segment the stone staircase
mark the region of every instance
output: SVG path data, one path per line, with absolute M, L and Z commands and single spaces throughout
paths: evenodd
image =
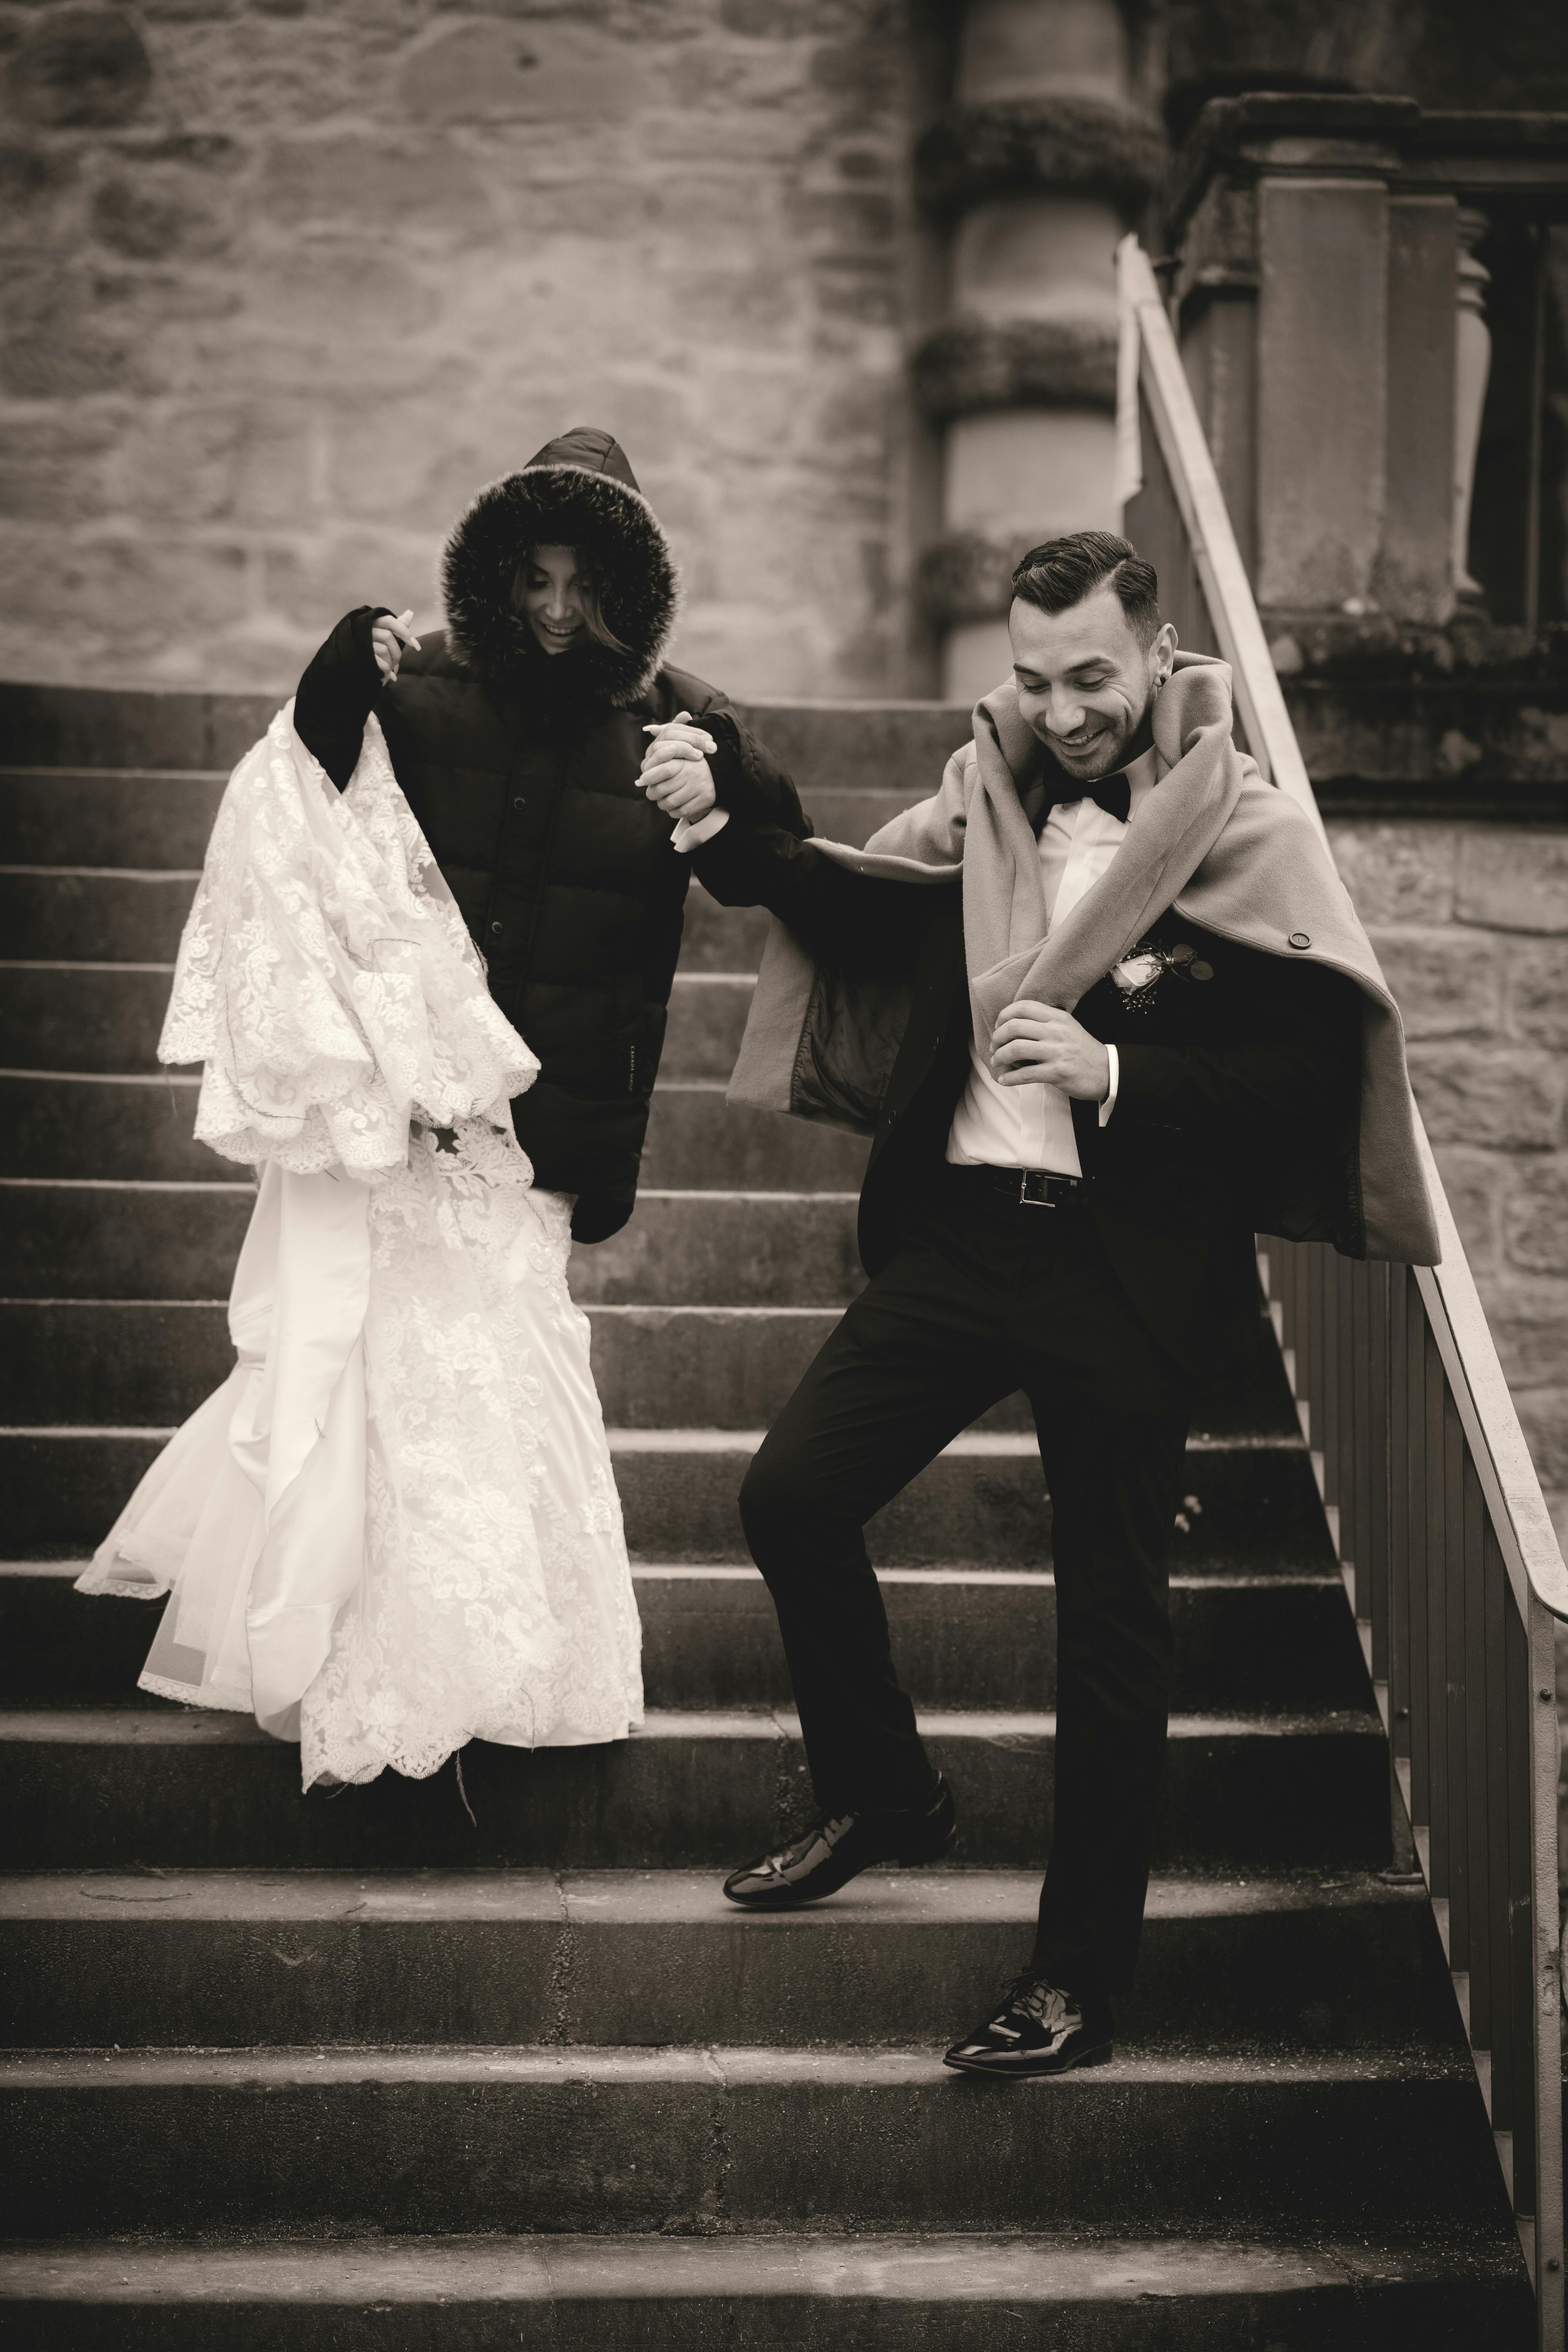
M 1530 2296 L 1425 1893 L 1391 1872 L 1387 1757 L 1285 1383 L 1204 1401 L 1176 1544 L 1177 1712 L 1141 1977 L 1110 2068 L 1011 2091 L 944 2074 L 938 2055 L 1026 1953 L 1050 1811 L 1054 1628 L 1047 1509 L 1020 1400 L 959 1441 L 874 1526 L 898 1650 L 963 1821 L 953 1867 L 868 1877 L 818 1912 L 744 1919 L 719 1897 L 718 1874 L 801 1816 L 809 1799 L 772 1610 L 742 1549 L 733 1498 L 746 1456 L 855 1287 L 856 1140 L 725 1112 L 721 1096 L 763 933 L 694 890 L 638 1212 L 628 1232 L 578 1259 L 646 1622 L 647 1734 L 613 1750 L 467 1752 L 467 1812 L 451 1773 L 300 1801 L 295 1756 L 243 1721 L 142 1700 L 132 1687 L 155 1612 L 71 1593 L 70 1577 L 166 1433 L 228 1369 L 222 1307 L 250 1189 L 189 1139 L 194 1081 L 153 1069 L 168 969 L 225 771 L 268 715 L 260 701 L 4 688 L 0 1308 L 4 1821 L 5 2320 L 18 2347 L 1070 2347 L 1070 2352 L 1510 2347 L 1532 2341 Z M 938 707 L 756 711 L 823 829 L 858 839 L 934 777 L 965 720 Z

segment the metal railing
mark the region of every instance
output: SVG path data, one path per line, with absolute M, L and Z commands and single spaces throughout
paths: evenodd
M 1568 1617 L 1568 1575 L 1425 1131 L 1418 1139 L 1441 1232 L 1442 1262 L 1433 1269 L 1345 1260 L 1326 1245 L 1258 1237 L 1258 1267 L 1394 1759 L 1394 1774 L 1445 1949 L 1536 2295 L 1538 2347 L 1565 2352 L 1557 1811 L 1559 1757 L 1552 1622 Z M 1123 331 L 1121 464 L 1129 534 L 1161 572 L 1164 604 L 1184 643 L 1219 651 L 1233 667 L 1238 720 L 1262 772 L 1305 807 L 1328 840 L 1284 702 L 1160 289 L 1143 250 L 1130 236 L 1119 252 Z

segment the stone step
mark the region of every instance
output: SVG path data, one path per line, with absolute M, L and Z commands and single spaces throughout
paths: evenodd
M 0 769 L 0 863 L 11 866 L 54 867 L 79 866 L 149 871 L 200 869 L 228 771 L 191 772 L 153 769 L 103 770 L 73 766 Z
M 0 866 L 50 869 L 86 867 L 133 871 L 200 869 L 228 772 L 0 768 Z M 840 772 L 829 762 L 818 776 L 797 778 L 805 810 L 818 834 L 859 845 L 901 809 L 929 795 L 941 781 L 941 767 L 911 777 L 908 785 L 858 786 L 851 774 L 829 782 Z
M 552 1872 L 391 1874 L 258 1873 L 10 1876 L 0 1881 L 5 2047 L 219 2048 L 324 2044 L 886 2045 L 951 2042 L 1028 1953 L 1038 1904 L 1037 1874 L 975 1871 L 869 1874 L 816 1909 L 752 1919 L 726 1902 L 711 1872 Z M 1463 2032 L 1425 1891 L 1370 1874 L 1154 1879 L 1151 1885 L 1135 1991 L 1116 2004 L 1122 2047 L 1231 2051 L 1271 2038 L 1288 2052 L 1453 2045 Z
M 0 1300 L 0 1425 L 178 1423 L 227 1375 L 234 1360 L 222 1301 Z M 839 1319 L 839 1308 L 591 1307 L 594 1370 L 605 1421 L 622 1428 L 767 1426 L 774 1419 Z M 1299 1423 L 1281 1372 L 1246 1382 L 1214 1383 L 1200 1398 L 1194 1425 L 1200 1434 L 1295 1436 Z M 1027 1401 L 1020 1393 L 1003 1401 L 975 1424 L 985 1431 L 1026 1431 L 1033 1425 Z
M 192 1137 L 197 1080 L 177 1073 L 106 1075 L 0 1070 L 0 1177 L 200 1181 L 233 1181 L 237 1171 Z M 654 1095 L 640 1176 L 646 1189 L 858 1192 L 868 1148 L 866 1139 L 850 1132 L 725 1105 L 722 1080 L 661 1081 Z
M 1432 2240 L 1492 2221 L 1504 2204 L 1501 2178 L 1468 2056 L 1124 2056 L 1023 2095 L 955 2081 L 933 2053 L 893 2051 L 525 2049 L 48 2053 L 11 2058 L 0 2069 L 7 2224 L 23 2238 L 58 2228 L 64 2214 L 79 2233 L 245 2230 L 254 2234 L 514 2229 L 690 2234 L 734 2226 L 905 2230 L 1059 2226 L 1117 2231 L 1291 2226 L 1307 2240 L 1322 2228 L 1425 2231 Z
M 662 1076 L 655 1091 L 640 1175 L 644 1187 L 695 1191 L 840 1192 L 858 1196 L 869 1147 L 868 1138 L 849 1130 L 726 1104 L 723 1083 L 666 1081 Z
M 279 704 L 268 695 L 0 684 L 0 736 L 17 768 L 195 771 L 226 775 L 268 727 Z M 870 787 L 899 794 L 904 805 L 936 790 L 946 758 L 973 733 L 968 706 L 919 701 L 739 703 L 740 715 L 803 790 Z
M 1183 1575 L 1172 1588 L 1172 1618 L 1176 1647 L 1173 1703 L 1179 1710 L 1364 1706 L 1366 1672 L 1340 1578 Z M 1041 1571 L 886 1568 L 879 1574 L 901 1676 L 919 1706 L 938 1711 L 994 1708 L 1022 1712 L 1056 1704 L 1055 1583 Z M 636 1571 L 647 1705 L 659 1709 L 787 1708 L 792 1694 L 771 1597 L 752 1569 L 646 1565 Z M 31 1562 L 0 1567 L 0 1705 L 155 1704 L 134 1689 L 158 1617 L 154 1608 L 75 1594 L 70 1585 L 82 1562 Z
M 1042 1567 L 1049 1562 L 1049 1514 L 1036 1446 L 1025 1433 L 976 1433 L 960 1437 L 868 1523 L 868 1543 L 878 1563 L 910 1566 Z M 1186 1495 L 1173 1537 L 1173 1570 L 1331 1574 L 1335 1563 L 1303 1444 L 1198 1438 L 1188 1446 Z M 171 1432 L 162 1427 L 0 1429 L 0 1558 L 73 1557 L 96 1546 Z M 748 1558 L 735 1499 L 760 1432 L 611 1431 L 611 1444 L 629 1550 L 645 1562 L 744 1563 Z
M 58 868 L 16 865 L 0 866 L 0 933 L 12 958 L 53 961 L 173 963 L 197 879 L 196 869 L 157 870 L 92 867 Z
M 803 1752 L 791 1717 L 766 1712 L 649 1714 L 645 1732 L 616 1745 L 526 1752 L 473 1742 L 463 1758 L 468 1811 L 452 1772 L 415 1782 L 390 1771 L 364 1788 L 300 1796 L 298 1748 L 271 1740 L 247 1717 L 170 1707 L 16 1711 L 0 1717 L 0 1756 L 12 1867 L 25 1870 L 431 1867 L 722 1868 L 763 1850 L 811 1812 Z M 1388 1755 L 1376 1715 L 1373 1711 L 1173 1717 L 1154 1861 L 1168 1869 L 1383 1867 L 1389 1849 Z M 1049 1715 L 987 1713 L 923 1716 L 930 1753 L 953 1786 L 961 1821 L 955 1864 L 1023 1868 L 1045 1862 L 1055 1734 Z
M 198 877 L 198 870 L 0 865 L 0 933 L 12 958 L 49 961 L 173 963 Z M 755 971 L 771 920 L 764 908 L 725 908 L 697 886 L 689 892 L 680 960 L 683 971 Z
M 644 1303 L 842 1305 L 863 1286 L 855 1239 L 856 1194 L 661 1192 L 645 1187 L 632 1222 L 611 1240 L 574 1251 L 569 1279 L 580 1305 Z M 206 1299 L 227 1295 L 255 1191 L 234 1171 L 205 1183 L 7 1179 L 0 1187 L 0 1295 L 10 1297 Z
M 152 1074 L 158 1069 L 157 1049 L 169 998 L 174 967 L 164 962 L 0 962 L 0 1028 L 8 1066 L 17 1070 L 77 1071 L 91 1074 Z M 678 973 L 672 988 L 660 1074 L 671 1078 L 729 1079 L 749 1010 L 753 983 L 751 974 Z
M 1512 2231 L 1452 2225 L 1443 2238 L 1369 2236 L 1363 2219 L 1342 2241 L 1320 2232 L 1308 2246 L 1287 2226 L 1276 2240 L 1215 2234 L 1127 2240 L 922 2231 L 919 2238 L 731 2232 L 717 2236 L 383 2237 L 271 2247 L 247 2234 L 231 2243 L 53 2243 L 0 2256 L 0 2304 L 34 2352 L 120 2352 L 131 2345 L 208 2352 L 216 2337 L 234 2352 L 320 2352 L 392 2344 L 493 2352 L 1036 2352 L 1047 2343 L 1068 2352 L 1526 2352 L 1534 2344 L 1533 2299 Z

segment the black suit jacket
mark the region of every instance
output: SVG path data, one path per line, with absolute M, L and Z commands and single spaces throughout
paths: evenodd
M 1076 1017 L 1097 1039 L 1117 1045 L 1121 1076 L 1115 1109 L 1103 1129 L 1096 1103 L 1073 1103 L 1075 1131 L 1094 1222 L 1117 1275 L 1145 1321 L 1176 1358 L 1194 1369 L 1254 1343 L 1258 1319 L 1248 1199 L 1254 1168 L 1294 1171 L 1304 1201 L 1342 1192 L 1353 1157 L 1360 1065 L 1360 1003 L 1355 984 L 1321 966 L 1261 954 L 1166 914 L 1148 936 L 1170 959 L 1143 1003 L 1104 979 L 1076 1007 Z M 924 1198 L 945 1153 L 952 1119 L 967 1079 L 972 1030 L 959 884 L 913 885 L 856 874 L 780 830 L 731 824 L 708 846 L 703 883 L 728 904 L 763 903 L 786 921 L 823 963 L 849 974 L 899 973 L 913 979 L 912 1006 L 884 1097 L 862 1188 L 858 1232 L 861 1260 L 873 1276 L 892 1254 L 911 1206 Z

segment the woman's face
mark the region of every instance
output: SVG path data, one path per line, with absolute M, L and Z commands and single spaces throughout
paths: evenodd
M 573 650 L 586 636 L 586 622 L 582 598 L 588 583 L 573 549 L 560 546 L 541 546 L 530 549 L 521 567 L 513 591 L 513 606 L 525 615 L 539 644 L 547 654 L 555 655 Z

